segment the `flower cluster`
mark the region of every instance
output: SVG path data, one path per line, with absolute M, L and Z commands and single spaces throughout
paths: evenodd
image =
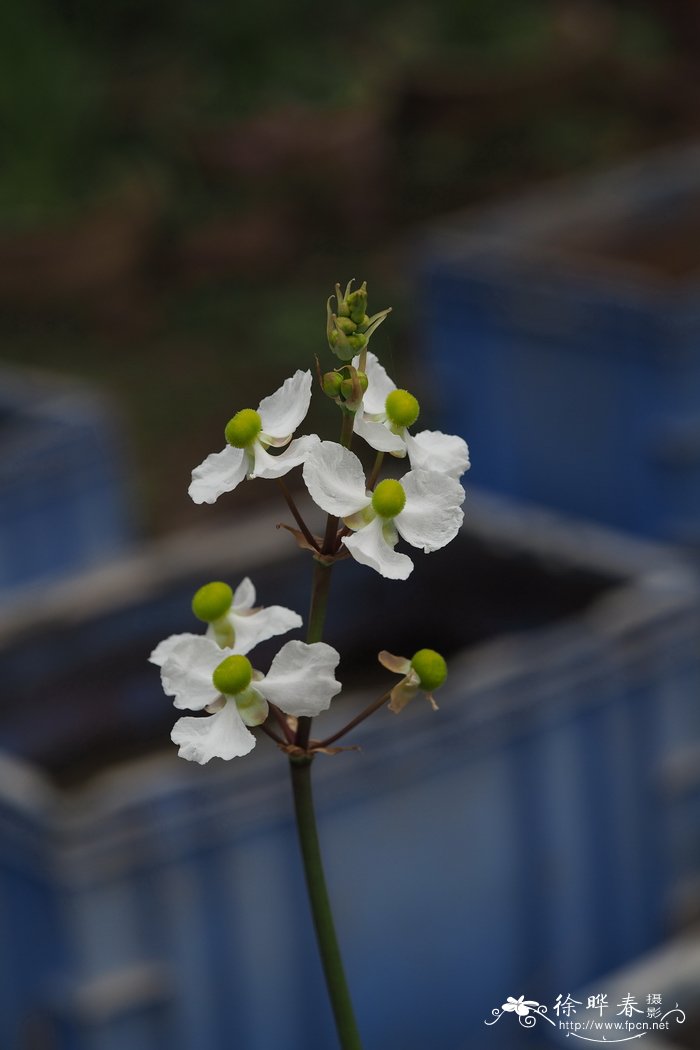
M 161 678 L 166 695 L 173 696 L 174 707 L 209 713 L 209 718 L 183 717 L 175 724 L 171 737 L 179 746 L 179 756 L 204 764 L 213 757 L 228 759 L 247 754 L 255 745 L 255 738 L 248 728 L 263 724 L 268 716 L 270 703 L 292 717 L 313 716 L 326 709 L 341 687 L 333 675 L 340 657 L 333 648 L 321 642 L 308 645 L 300 641 L 289 641 L 278 651 L 266 675 L 254 669 L 246 655 L 260 642 L 300 626 L 303 620 L 296 613 L 281 606 L 254 609 L 255 589 L 247 577 L 234 593 L 228 585 L 218 582 L 209 583 L 195 593 L 192 611 L 209 625 L 204 635 L 186 634 L 171 636 L 155 648 L 149 659 L 161 669 Z
M 330 348 L 343 364 L 322 376 L 321 390 L 340 407 L 343 422 L 341 442 L 323 441 L 315 434 L 293 437 L 307 415 L 312 391 L 312 372 L 299 370 L 255 408 L 240 407 L 225 426 L 225 448 L 210 455 L 193 470 L 189 493 L 194 502 L 211 504 L 248 478 L 280 479 L 298 465 L 313 503 L 328 515 L 324 540 L 312 535 L 283 484 L 284 495 L 302 531 L 296 533 L 300 543 L 329 571 L 335 560 L 348 555 L 390 580 L 405 580 L 414 569 L 412 558 L 396 549 L 400 540 L 427 554 L 442 548 L 455 538 L 462 524 L 465 493 L 459 480 L 470 465 L 467 445 L 460 437 L 427 430 L 412 433 L 421 411 L 414 394 L 396 386 L 367 344 L 390 310 L 368 316 L 366 283 L 354 291 L 350 282 L 343 293 L 336 284 L 335 309 L 327 305 L 327 337 Z M 248 753 L 256 743 L 251 727 L 264 726 L 271 712 L 286 736 L 278 744 L 299 748 L 293 728 L 297 719 L 311 718 L 327 708 L 341 687 L 334 677 L 340 655 L 323 641 L 288 641 L 275 656 L 266 674 L 254 669 L 247 656 L 258 643 L 302 626 L 301 616 L 281 606 L 257 608 L 254 586 L 246 577 L 235 591 L 221 581 L 206 584 L 193 596 L 193 613 L 207 627 L 204 634 L 176 634 L 157 645 L 149 659 L 160 668 L 163 687 L 177 707 L 207 714 L 180 718 L 171 733 L 182 757 L 202 763 L 216 756 L 225 759 Z M 403 677 L 390 693 L 389 708 L 396 713 L 421 690 L 434 706 L 433 691 L 445 680 L 445 661 L 434 650 L 422 649 L 410 660 L 383 652 L 379 662 Z M 379 478 L 385 455 L 409 461 L 410 469 L 399 478 Z M 350 445 L 356 437 L 377 453 L 370 477 Z

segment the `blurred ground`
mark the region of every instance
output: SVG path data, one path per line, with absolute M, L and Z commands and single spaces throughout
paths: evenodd
M 372 308 L 400 307 L 372 345 L 393 360 L 393 377 L 405 383 L 404 359 L 414 352 L 405 248 L 416 222 L 565 172 L 601 166 L 659 143 L 696 133 L 698 120 L 698 12 L 695 4 L 512 0 L 425 4 L 386 1 L 354 5 L 351 13 L 308 2 L 291 6 L 272 0 L 244 6 L 193 0 L 119 0 L 97 7 L 82 0 L 29 1 L 0 12 L 0 114 L 6 146 L 0 169 L 0 353 L 4 359 L 90 377 L 114 392 L 121 405 L 142 528 L 153 534 L 201 517 L 184 494 L 191 467 L 223 444 L 222 427 L 233 412 L 269 392 L 295 367 L 309 367 L 315 353 L 324 354 L 324 300 L 335 280 L 369 279 Z M 264 487 L 246 486 L 245 500 L 262 499 Z M 311 421 L 329 435 L 332 417 Z

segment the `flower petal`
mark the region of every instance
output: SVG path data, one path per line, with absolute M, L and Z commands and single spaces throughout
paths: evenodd
M 361 462 L 352 452 L 335 442 L 323 441 L 310 453 L 303 467 L 303 478 L 310 494 L 315 503 L 328 513 L 343 517 L 349 516 L 369 506 L 372 498 L 367 496 L 364 471 Z
M 406 497 L 405 507 L 394 520 L 397 530 L 406 541 L 428 553 L 442 548 L 456 536 L 463 520 L 461 505 L 465 497 L 464 490 L 458 481 L 444 474 L 419 470 L 407 472 L 401 481 Z
M 311 395 L 312 377 L 310 371 L 297 370 L 295 374 L 284 382 L 282 386 L 274 393 L 261 401 L 258 410 L 262 423 L 262 432 L 276 439 L 284 439 L 290 437 L 304 419 L 308 411 Z
M 381 650 L 378 655 L 378 662 L 385 668 L 395 674 L 406 675 L 411 671 L 411 661 L 407 658 L 392 654 L 385 650 Z
M 161 669 L 161 679 L 166 695 L 174 697 L 174 706 L 198 711 L 204 708 L 215 700 L 219 694 L 213 683 L 212 676 L 215 669 L 230 652 L 219 648 L 215 642 L 204 636 L 183 635 L 177 646 L 173 646 Z
M 344 537 L 342 542 L 350 551 L 355 560 L 374 569 L 386 578 L 393 579 L 406 579 L 413 570 L 413 563 L 409 557 L 394 550 L 388 542 L 385 534 L 387 523 L 377 516 L 369 523 L 350 536 Z M 393 530 L 393 537 L 397 534 Z
M 166 660 L 174 649 L 176 649 L 180 642 L 184 639 L 198 638 L 202 636 L 191 633 L 180 633 L 169 637 L 158 644 L 149 656 L 149 661 L 157 666 L 162 667 Z
M 286 474 L 291 470 L 305 461 L 309 453 L 320 442 L 317 435 L 307 435 L 292 441 L 283 453 L 273 456 L 266 451 L 259 441 L 255 442 L 252 448 L 255 460 L 253 469 L 250 474 L 250 478 L 260 477 L 270 479 L 278 478 Z
M 418 694 L 419 688 L 416 682 L 407 677 L 397 684 L 391 691 L 388 707 L 391 712 L 397 714 Z
M 300 641 L 289 641 L 280 650 L 273 660 L 268 674 L 255 684 L 255 688 L 284 712 L 296 716 L 314 716 L 329 707 L 331 700 L 343 687 L 333 676 L 340 658 L 338 652 L 330 646 L 322 642 L 307 644 Z
M 251 651 L 256 645 L 265 640 L 302 626 L 303 620 L 298 614 L 287 608 L 280 606 L 264 607 L 254 613 L 247 615 L 237 615 L 234 611 L 229 613 L 229 619 L 232 621 L 235 633 L 234 653 L 244 655 Z
M 368 350 L 365 370 L 368 380 L 368 387 L 363 398 L 364 411 L 370 415 L 385 414 L 386 397 L 397 387 L 388 376 L 384 368 L 379 362 L 377 356 L 372 352 Z M 355 368 L 359 368 L 359 354 L 352 362 Z
M 378 451 L 387 452 L 404 456 L 406 452 L 406 446 L 402 437 L 392 432 L 387 424 L 369 419 L 361 406 L 355 415 L 354 424 L 354 431 L 363 438 L 374 449 Z
M 255 588 L 250 578 L 246 577 L 241 582 L 236 588 L 234 594 L 232 608 L 234 612 L 238 612 L 252 608 L 255 604 L 256 596 Z
M 212 715 L 204 717 L 183 717 L 176 722 L 171 733 L 171 738 L 179 747 L 178 756 L 188 760 L 203 764 L 216 757 L 226 760 L 245 755 L 252 750 L 256 742 L 254 735 L 247 729 L 238 711 L 234 699 L 228 699 L 221 710 Z
M 406 432 L 405 441 L 412 469 L 423 469 L 445 474 L 457 479 L 470 467 L 469 453 L 467 444 L 461 437 L 454 435 L 446 435 L 439 431 L 423 431 L 413 436 Z
M 221 494 L 234 490 L 245 478 L 247 467 L 247 457 L 244 450 L 227 445 L 221 452 L 211 454 L 192 471 L 192 481 L 188 490 L 189 495 L 196 504 L 206 503 L 213 504 Z

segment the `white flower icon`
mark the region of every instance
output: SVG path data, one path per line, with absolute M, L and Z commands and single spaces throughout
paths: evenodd
M 524 996 L 520 996 L 517 1000 L 513 997 L 508 996 L 506 1003 L 502 1004 L 501 1009 L 506 1012 L 513 1012 L 520 1016 L 527 1016 L 531 1009 L 536 1009 L 540 1004 L 535 1001 L 525 1000 Z
M 355 560 L 374 569 L 388 579 L 406 579 L 414 569 L 412 559 L 394 550 L 400 536 L 410 544 L 428 553 L 442 548 L 456 536 L 463 519 L 461 507 L 465 494 L 459 482 L 445 474 L 422 470 L 409 471 L 400 481 L 388 479 L 381 482 L 373 492 L 367 492 L 362 464 L 352 452 L 335 442 L 322 442 L 311 451 L 304 464 L 303 477 L 312 498 L 324 511 L 342 518 L 354 534 L 341 540 Z
M 216 756 L 226 760 L 248 754 L 256 744 L 255 737 L 247 727 L 263 724 L 268 714 L 268 702 L 273 703 L 284 712 L 297 717 L 317 715 L 328 708 L 331 700 L 342 688 L 333 675 L 340 659 L 337 651 L 324 642 L 309 644 L 290 640 L 277 653 L 266 675 L 254 670 L 246 656 L 223 650 L 211 639 L 203 636 L 184 636 L 171 649 L 161 668 L 161 678 L 165 693 L 174 698 L 174 707 L 208 712 L 210 717 L 183 717 L 176 722 L 170 737 L 179 747 L 180 757 L 203 764 Z
M 291 441 L 292 435 L 306 416 L 310 402 L 312 378 L 310 371 L 299 370 L 274 393 L 261 401 L 257 410 L 246 408 L 238 412 L 229 422 L 226 428 L 227 446 L 220 452 L 210 454 L 192 473 L 192 480 L 188 492 L 195 504 L 214 503 L 222 493 L 232 491 L 247 477 L 279 478 L 303 462 L 309 451 L 320 439 L 314 434 Z M 283 447 L 289 445 L 285 452 L 274 456 L 266 450 L 270 447 Z

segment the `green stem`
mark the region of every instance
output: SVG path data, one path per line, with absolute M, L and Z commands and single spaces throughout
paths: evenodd
M 363 1050 L 355 1019 L 336 934 L 323 868 L 314 809 L 311 780 L 311 755 L 289 757 L 294 799 L 296 822 L 306 881 L 318 945 L 338 1034 L 341 1050 Z M 314 570 L 306 640 L 308 644 L 322 641 L 331 579 L 332 565 L 316 560 Z M 338 518 L 328 515 L 322 554 L 333 555 L 336 551 Z M 295 744 L 302 749 L 308 748 L 312 719 L 306 716 L 298 718 Z M 340 441 L 347 449 L 352 444 L 354 415 L 344 410 Z
M 346 981 L 325 880 L 315 817 L 311 784 L 311 758 L 291 758 L 290 764 L 298 835 L 304 866 L 306 881 L 321 958 L 335 1020 L 340 1046 L 344 1050 L 363 1050 Z
M 372 470 L 369 478 L 367 482 L 367 490 L 373 490 L 381 471 L 384 458 L 384 452 L 378 451 L 376 455 Z

